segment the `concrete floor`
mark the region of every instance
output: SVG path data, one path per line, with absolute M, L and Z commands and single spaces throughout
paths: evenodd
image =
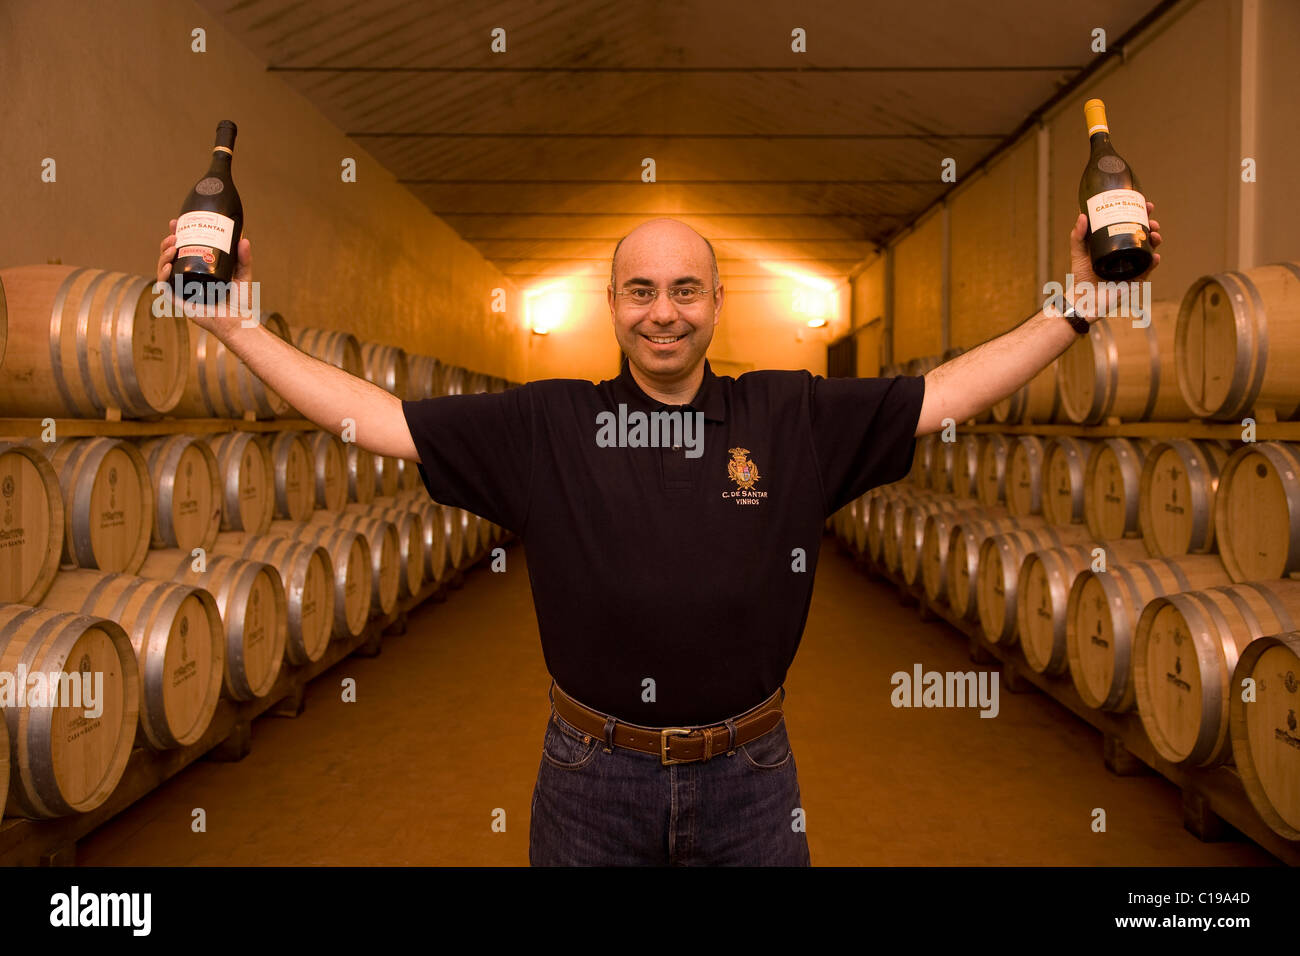
M 252 754 L 236 765 L 200 761 L 80 843 L 77 862 L 84 865 L 527 865 L 529 807 L 548 710 L 547 685 L 522 550 L 514 546 L 504 575 L 476 569 L 445 603 L 425 605 L 375 659 L 349 658 L 312 684 L 303 716 L 293 719 L 263 718 L 254 723 Z M 914 608 L 901 606 L 893 589 L 858 573 L 828 538 L 824 547 L 807 630 L 786 686 L 789 735 L 798 765 L 813 865 L 1199 865 L 1276 864 L 1275 859 L 1250 843 L 1203 844 L 1181 827 L 1179 791 L 1160 777 L 1115 778 L 1102 766 L 1100 734 L 1043 695 L 1002 693 L 999 717 L 982 720 L 975 709 L 894 709 L 889 675 L 919 662 L 927 670 L 970 671 L 965 644 L 945 623 L 919 621 Z M 1091 832 L 1092 811 L 1099 806 L 1107 813 L 1107 833 Z M 473 740 L 458 732 L 470 711 L 481 714 Z M 341 680 L 357 681 L 357 703 L 341 702 Z M 206 810 L 207 833 L 191 832 L 192 809 Z M 492 831 L 497 810 L 505 812 L 505 833 Z

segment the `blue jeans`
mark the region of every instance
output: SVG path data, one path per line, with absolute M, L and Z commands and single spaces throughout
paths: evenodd
M 529 854 L 532 866 L 810 866 L 794 757 L 789 746 L 784 716 L 774 729 L 737 749 L 730 757 L 724 752 L 706 761 L 663 766 L 659 757 L 620 747 L 606 754 L 603 741 L 576 728 L 553 711 L 544 736 L 542 757 L 532 802 Z

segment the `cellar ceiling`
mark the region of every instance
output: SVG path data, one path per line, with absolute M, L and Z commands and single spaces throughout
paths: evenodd
M 939 179 L 942 161 L 952 157 L 959 178 L 997 150 L 1028 118 L 1097 59 L 1088 46 L 1094 29 L 1104 28 L 1114 57 L 1118 39 L 1163 4 L 1154 0 L 1041 0 L 781 3 L 774 0 L 450 3 L 376 0 L 201 0 L 261 61 L 398 178 L 405 187 L 505 273 L 525 286 L 555 278 L 604 274 L 614 242 L 639 222 L 658 215 L 682 218 L 715 243 L 724 277 L 764 277 L 783 269 L 840 279 L 954 186 Z M 806 54 L 791 51 L 794 28 L 806 30 Z M 504 28 L 506 52 L 493 53 L 493 29 Z M 647 159 L 653 160 L 655 183 L 642 182 Z

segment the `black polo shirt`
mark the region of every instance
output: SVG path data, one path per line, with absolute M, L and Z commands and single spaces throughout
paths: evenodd
M 825 518 L 874 486 L 901 479 L 911 465 L 924 386 L 923 377 L 829 379 L 802 371 L 756 371 L 735 378 L 714 375 L 706 360 L 702 387 L 689 406 L 665 406 L 642 392 L 624 361 L 619 377 L 596 384 L 583 380 L 544 379 L 506 391 L 403 402 L 406 418 L 421 460 L 420 473 L 433 500 L 472 511 L 516 533 L 524 545 L 546 665 L 560 687 L 583 703 L 623 720 L 654 727 L 715 723 L 766 700 L 784 680 L 805 625 Z M 620 403 L 630 412 L 699 411 L 704 415 L 702 455 L 688 458 L 687 448 L 603 447 L 597 441 L 599 413 L 618 412 Z

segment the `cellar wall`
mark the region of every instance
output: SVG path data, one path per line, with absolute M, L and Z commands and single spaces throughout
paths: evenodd
M 932 215 L 899 241 L 894 251 L 894 362 L 901 362 L 916 356 L 937 354 L 941 351 L 942 251 L 943 227 L 941 214 Z
M 971 188 L 957 194 L 950 205 L 951 279 L 950 315 L 952 347 L 970 348 L 1019 322 L 1040 307 L 1034 266 L 1037 253 L 1037 138 L 1029 135 L 997 159 Z
M 1077 183 L 1088 154 L 1082 103 L 1095 96 L 1105 100 L 1118 151 L 1132 163 L 1164 230 L 1163 262 L 1150 278 L 1154 298 L 1178 300 L 1198 275 L 1300 257 L 1294 222 L 1300 219 L 1300 182 L 1290 171 L 1300 144 L 1300 123 L 1264 123 L 1259 117 L 1287 115 L 1300 100 L 1300 63 L 1293 54 L 1300 35 L 1300 5 L 1288 0 L 1259 0 L 1253 20 L 1239 0 L 1205 0 L 1187 5 L 1127 49 L 1125 61 L 1102 70 L 1045 116 L 1047 204 L 1039 215 L 1039 131 L 1033 128 L 964 186 L 960 180 L 950 199 L 950 345 L 969 347 L 1003 332 L 1042 306 L 1042 281 L 1061 281 L 1069 267 L 1069 232 L 1078 212 Z M 895 362 L 939 351 L 942 316 L 940 257 L 932 224 L 904 234 L 894 242 L 893 341 Z M 854 325 L 870 320 L 887 285 L 881 256 L 853 278 Z M 1242 159 L 1256 159 L 1256 182 L 1242 182 Z
M 257 61 L 205 11 L 193 4 L 158 0 L 103 0 L 93 5 L 93 15 L 69 16 L 63 5 L 17 0 L 0 5 L 0 55 L 7 87 L 0 101 L 3 129 L 27 131 L 0 151 L 0 268 L 51 261 L 152 275 L 167 223 L 205 168 L 217 121 L 230 117 L 240 125 L 233 172 L 243 203 L 263 309 L 280 310 L 291 324 L 346 329 L 360 338 L 392 343 L 477 371 L 518 380 L 529 378 L 530 333 L 524 328 L 520 296 L 515 286 L 297 93 Z M 565 353 L 570 375 L 604 375 L 609 357 L 580 345 Z M 205 27 L 207 53 L 191 53 L 191 30 Z M 491 313 L 492 292 L 505 289 L 506 314 Z M 356 182 L 341 181 L 344 158 L 356 160 Z M 55 182 L 41 181 L 45 158 L 54 159 Z

